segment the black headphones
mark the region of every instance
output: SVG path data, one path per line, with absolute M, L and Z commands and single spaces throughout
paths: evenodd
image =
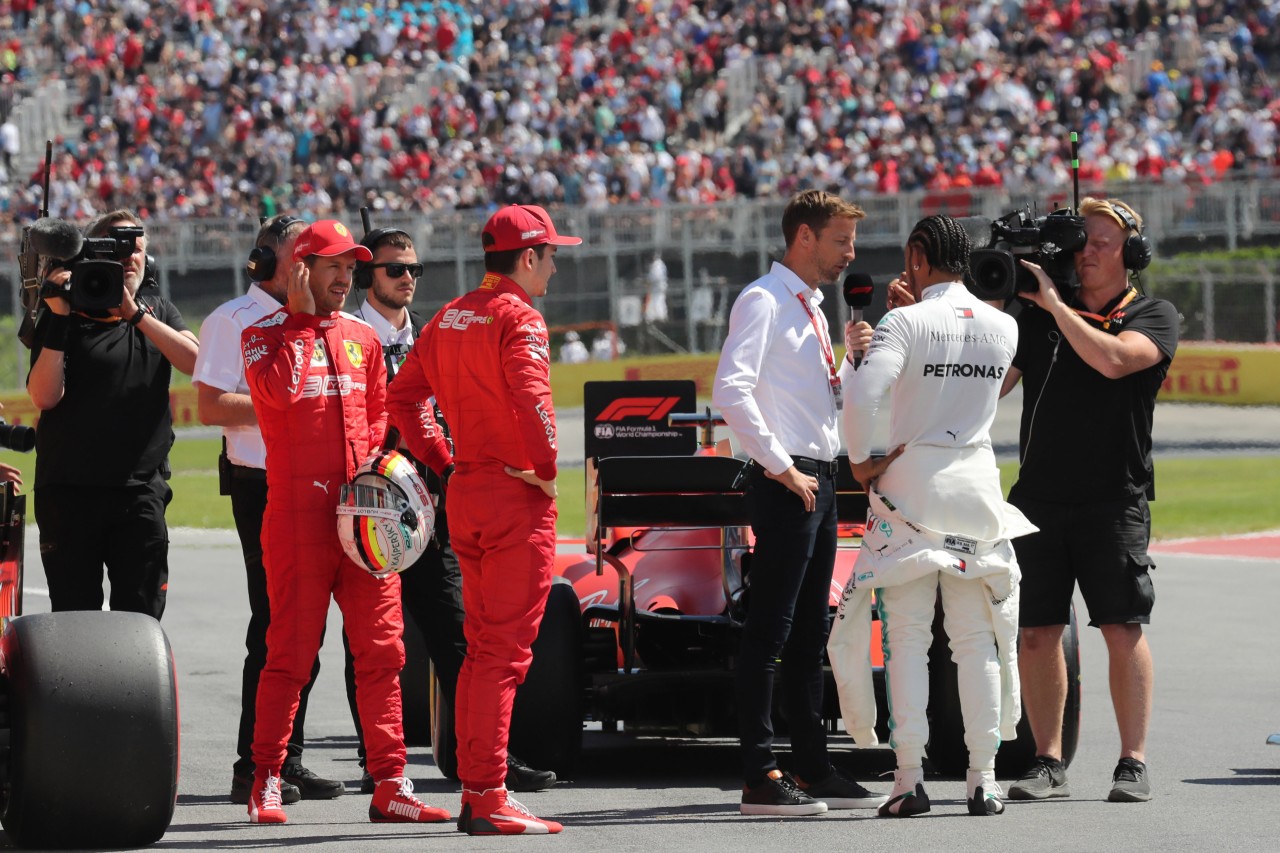
M 274 246 L 256 246 L 250 251 L 246 265 L 245 271 L 249 279 L 254 282 L 262 282 L 270 280 L 275 274 L 278 262 Z M 268 233 L 275 243 L 279 243 L 285 230 L 295 223 L 303 221 L 289 215 L 282 215 L 268 228 Z
M 367 233 L 361 241 L 361 245 L 369 249 L 372 254 L 379 243 L 385 238 L 393 234 L 402 234 L 412 241 L 411 235 L 402 229 L 391 227 L 375 229 Z M 367 289 L 372 286 L 373 278 L 372 260 L 368 262 L 358 262 L 353 277 L 353 285 L 359 289 Z
M 1133 215 L 1123 207 L 1113 203 L 1108 203 L 1110 208 L 1128 229 L 1129 234 L 1123 247 L 1122 254 L 1123 263 L 1126 269 L 1135 272 L 1139 272 L 1147 268 L 1152 261 L 1154 252 L 1151 242 L 1141 231 Z

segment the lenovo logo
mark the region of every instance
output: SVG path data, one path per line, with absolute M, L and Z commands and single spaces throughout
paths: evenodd
M 596 421 L 617 421 L 632 417 L 643 418 L 653 421 L 663 419 L 679 402 L 679 397 L 625 397 L 613 401 L 596 417 Z

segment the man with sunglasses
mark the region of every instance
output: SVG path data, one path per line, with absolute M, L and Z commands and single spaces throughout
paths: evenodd
M 458 561 L 450 546 L 443 483 L 427 466 L 418 466 L 436 501 L 436 526 L 433 541 L 415 564 L 400 574 L 403 610 L 418 627 L 440 682 L 445 701 L 453 702 L 455 686 L 466 652 L 463 622 L 462 579 Z M 379 228 L 368 233 L 361 243 L 372 252 L 372 261 L 358 265 L 354 279 L 356 287 L 365 291 L 366 298 L 355 314 L 370 324 L 383 345 L 389 383 L 394 378 L 413 345 L 416 333 L 427 321 L 410 308 L 422 269 L 410 234 L 396 228 Z M 554 785 L 557 778 L 553 772 L 536 770 L 508 754 L 506 788 L 520 792 L 542 791 Z M 365 752 L 363 736 L 356 707 L 354 662 L 344 633 L 347 694 L 360 745 L 360 763 L 364 765 Z M 373 793 L 374 781 L 366 769 L 362 777 L 361 792 Z M 448 436 L 448 426 L 437 409 L 434 417 Z

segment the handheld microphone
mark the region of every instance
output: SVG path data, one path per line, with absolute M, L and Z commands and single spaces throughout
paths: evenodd
M 851 273 L 846 277 L 843 287 L 843 295 L 845 303 L 851 310 L 852 319 L 855 323 L 863 321 L 863 310 L 870 305 L 873 297 L 874 287 L 871 275 L 864 273 Z M 853 361 L 855 369 L 859 367 L 862 359 L 861 354 L 855 356 Z
M 39 256 L 62 261 L 74 258 L 79 255 L 83 246 L 83 236 L 78 228 L 72 224 L 60 219 L 46 217 L 37 220 L 30 226 L 29 235 L 31 246 Z

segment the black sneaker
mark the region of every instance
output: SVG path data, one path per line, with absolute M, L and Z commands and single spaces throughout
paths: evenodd
M 341 796 L 345 791 L 343 783 L 339 781 L 322 779 L 301 764 L 283 766 L 281 773 L 282 783 L 295 786 L 299 789 L 302 799 L 309 800 L 322 800 L 331 799 Z
M 1058 759 L 1046 756 L 1037 756 L 1033 765 L 1024 775 L 1010 786 L 1007 797 L 1013 800 L 1040 800 L 1070 796 L 1064 764 Z
M 234 804 L 244 805 L 248 804 L 254 777 L 252 771 L 248 775 L 234 774 L 230 794 L 230 801 Z M 287 805 L 297 803 L 303 797 L 298 787 L 282 780 L 280 792 L 282 804 Z
M 822 814 L 828 810 L 827 804 L 810 796 L 800 789 L 789 775 L 775 770 L 776 776 L 768 775 L 762 784 L 754 787 L 744 787 L 739 813 L 746 815 L 807 816 Z
M 376 789 L 376 782 L 367 769 L 362 771 L 360 787 L 360 793 L 370 795 L 374 793 Z
M 1113 774 L 1113 784 L 1107 799 L 1111 802 L 1148 802 L 1151 798 L 1151 791 L 1145 763 L 1133 758 L 1127 757 L 1120 760 Z
M 873 793 L 854 781 L 845 777 L 838 771 L 833 769 L 830 775 L 820 782 L 809 784 L 797 777 L 796 783 L 800 790 L 812 798 L 827 804 L 828 809 L 842 809 L 875 808 L 885 803 L 888 799 L 887 795 Z
M 507 760 L 507 774 L 505 780 L 505 787 L 510 791 L 526 793 L 547 790 L 558 782 L 555 772 L 533 769 L 508 752 Z

